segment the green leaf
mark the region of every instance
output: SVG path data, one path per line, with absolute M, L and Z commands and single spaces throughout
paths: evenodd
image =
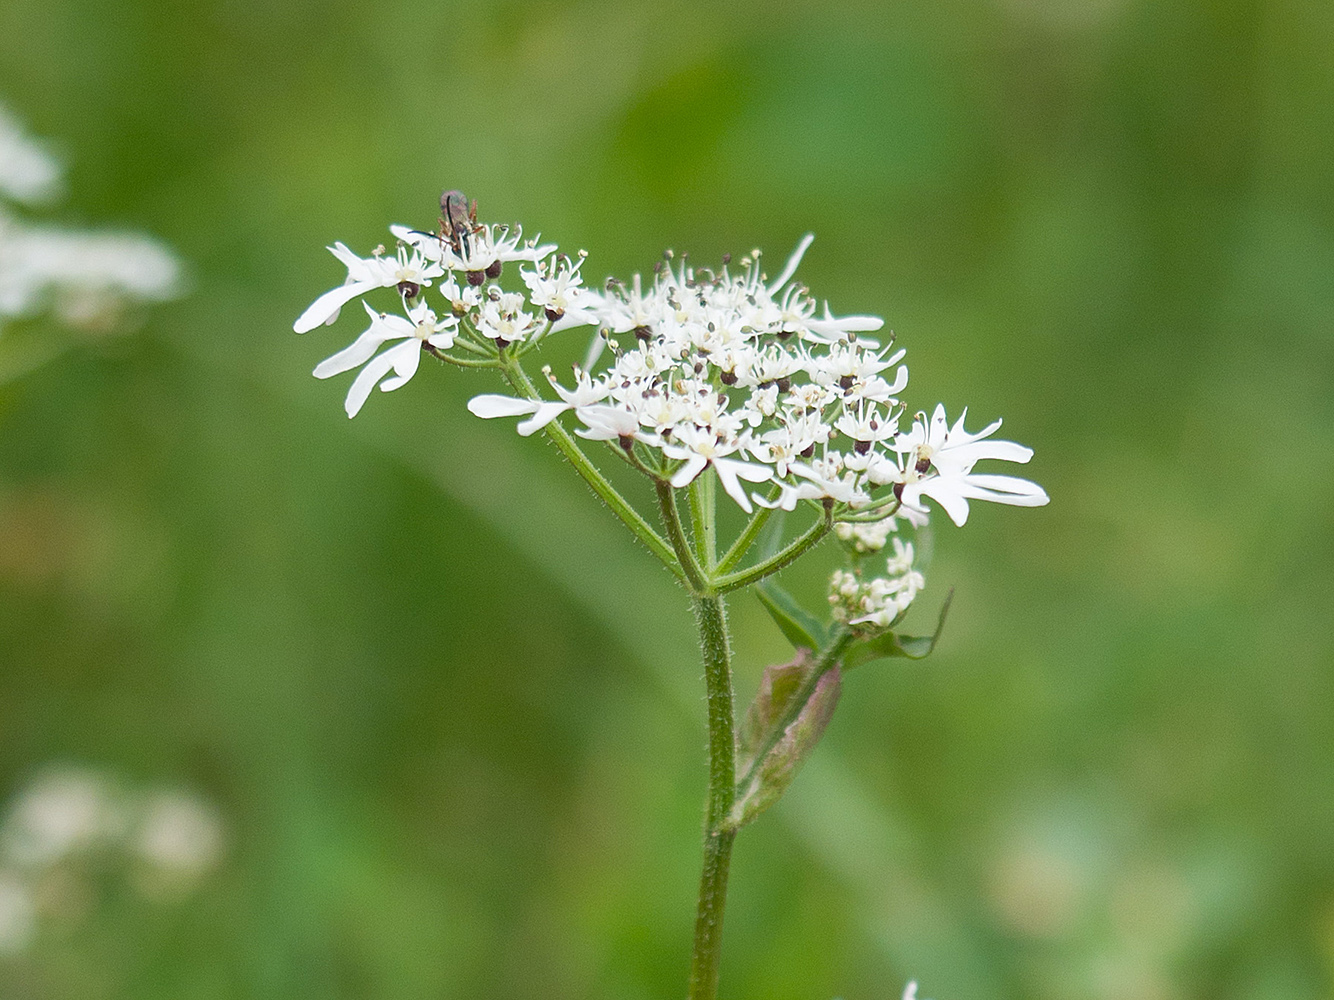
M 814 650 L 822 648 L 828 637 L 827 627 L 802 607 L 771 578 L 756 584 L 757 596 L 786 638 L 797 648 L 805 647 Z
M 913 659 L 923 659 L 932 652 L 941 634 L 953 595 L 952 587 L 940 609 L 937 628 L 933 635 L 922 637 L 906 636 L 889 631 L 870 639 L 862 641 L 852 646 L 843 659 L 845 670 L 861 664 L 881 658 L 898 657 Z

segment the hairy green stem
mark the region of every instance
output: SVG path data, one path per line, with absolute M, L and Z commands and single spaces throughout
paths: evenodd
M 724 594 L 757 582 L 789 565 L 821 540 L 832 528 L 832 510 L 826 507 L 822 518 L 780 552 L 746 569 L 712 579 L 712 584 L 717 593 Z
M 716 558 L 717 545 L 715 508 L 716 500 L 716 476 L 711 466 L 705 468 L 690 485 L 689 498 L 692 522 L 692 532 L 700 565 L 712 576 Z
M 664 526 L 676 555 L 684 579 L 693 595 L 703 595 L 709 593 L 710 584 L 694 555 L 682 525 L 674 490 L 667 480 L 657 479 L 654 484 Z
M 704 859 L 700 882 L 688 996 L 689 1000 L 716 1000 L 721 950 L 721 939 L 729 869 L 735 831 L 720 829 L 732 809 L 735 793 L 735 744 L 729 646 L 724 602 L 721 596 L 696 596 L 692 603 L 699 632 L 705 669 L 709 739 L 709 789 L 704 841 Z
M 727 574 L 745 554 L 763 529 L 774 512 L 774 508 L 761 506 L 753 515 L 743 530 L 734 541 L 718 563 L 716 573 Z M 771 491 L 769 499 L 775 501 L 780 489 L 776 484 Z

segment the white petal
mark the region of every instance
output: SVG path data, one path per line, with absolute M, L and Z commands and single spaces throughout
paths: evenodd
M 539 404 L 534 401 L 520 399 L 497 394 L 484 394 L 471 398 L 467 404 L 468 410 L 476 416 L 485 419 L 524 415 L 535 412 Z
M 391 358 L 395 377 L 385 380 L 380 387 L 382 391 L 392 391 L 399 388 L 411 379 L 418 369 L 422 352 L 420 341 L 414 337 L 386 351 L 384 355 Z
M 698 455 L 691 455 L 684 466 L 673 475 L 670 484 L 675 488 L 681 488 L 691 483 L 708 464 L 706 459 Z
M 770 295 L 776 294 L 794 274 L 804 254 L 814 239 L 814 233 L 807 233 L 789 258 L 782 273 L 767 287 Z
M 1033 482 L 1016 477 L 1000 475 L 976 474 L 966 477 L 961 493 L 974 498 L 1018 506 L 1041 506 L 1049 503 L 1049 497 L 1042 488 Z
M 360 371 L 349 390 L 345 403 L 345 409 L 350 419 L 355 416 L 364 404 L 375 384 L 392 369 L 393 361 L 388 356 L 393 351 L 386 351 L 370 360 Z
M 605 349 L 606 341 L 600 329 L 594 335 L 587 350 L 582 367 L 585 372 L 593 372 L 596 363 Z
M 928 496 L 937 502 L 957 526 L 964 526 L 969 514 L 969 505 L 957 488 L 959 482 L 942 477 L 933 477 L 918 483 L 910 485 L 903 490 L 903 502 L 911 506 L 921 506 L 919 502 L 914 502 L 917 496 L 922 495 Z
M 561 413 L 571 408 L 570 404 L 562 402 L 543 402 L 538 405 L 533 416 L 517 424 L 517 431 L 522 436 L 528 436 L 544 427 L 557 417 Z
M 371 325 L 359 338 L 346 348 L 321 362 L 314 370 L 314 376 L 323 379 L 347 371 L 364 363 L 387 341 L 409 335 L 410 327 L 408 332 L 399 332 L 391 325 L 379 321 L 381 317 L 367 306 L 367 311 L 371 317 Z
M 736 501 L 743 511 L 749 514 L 753 509 L 737 477 L 741 477 L 753 482 L 759 482 L 769 478 L 773 474 L 768 468 L 723 458 L 714 460 L 714 467 L 725 492 Z
M 373 281 L 358 281 L 340 286 L 320 296 L 298 319 L 292 327 L 296 333 L 305 333 L 324 323 L 331 323 L 336 320 L 343 305 L 377 285 Z

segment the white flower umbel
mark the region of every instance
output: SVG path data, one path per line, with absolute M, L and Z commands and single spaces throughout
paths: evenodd
M 585 254 L 563 255 L 554 245 L 522 240 L 520 227 L 479 223 L 462 192 L 447 191 L 437 230 L 391 226 L 397 246 L 363 259 L 338 243 L 332 250 L 349 272 L 343 285 L 321 295 L 294 324 L 298 333 L 335 320 L 342 305 L 362 296 L 372 326 L 314 371 L 323 378 L 361 366 L 347 397 L 347 413 L 355 416 L 374 387 L 398 389 L 418 370 L 422 353 L 460 368 L 495 368 L 510 390 L 473 395 L 467 408 L 480 419 L 515 418 L 520 436 L 542 432 L 606 505 L 688 591 L 699 632 L 708 698 L 710 779 L 689 1000 L 716 1000 L 721 925 L 731 847 L 736 832 L 776 800 L 821 735 L 838 698 L 844 668 L 885 655 L 926 656 L 940 635 L 913 638 L 889 632 L 925 586 L 908 533 L 929 521 L 923 498 L 931 498 L 962 525 L 972 498 L 1033 506 L 1048 501 L 1030 481 L 972 471 L 983 458 L 1026 462 L 1032 452 L 1015 443 L 987 440 L 999 422 L 974 435 L 945 422 L 943 407 L 903 429 L 908 372 L 902 347 L 870 338 L 884 323 L 873 315 L 838 316 L 795 278 L 812 237 L 805 237 L 774 280 L 765 275 L 759 250 L 711 270 L 669 253 L 651 278 L 608 279 L 601 292 L 584 287 Z M 735 726 L 724 596 L 774 576 L 833 532 L 842 540 L 847 566 L 834 572 L 828 597 L 832 624 L 818 620 L 775 586 L 764 591 L 765 606 L 798 650 L 795 661 L 771 667 L 739 734 Z M 560 332 L 581 327 L 591 346 L 569 378 L 558 381 L 547 364 L 535 380 L 525 364 Z M 643 512 L 604 474 L 593 455 L 623 463 L 650 480 L 656 511 Z M 749 517 L 730 541 L 720 538 L 719 504 L 733 504 Z M 801 512 L 786 526 L 780 512 Z
M 99 333 L 120 325 L 122 306 L 134 302 L 161 302 L 180 293 L 181 267 L 176 257 L 159 242 L 142 235 L 83 231 L 32 224 L 4 204 L 4 199 L 27 204 L 51 200 L 60 190 L 60 164 L 40 145 L 27 137 L 11 114 L 0 105 L 0 329 L 9 320 L 30 317 L 50 308 L 64 324 Z

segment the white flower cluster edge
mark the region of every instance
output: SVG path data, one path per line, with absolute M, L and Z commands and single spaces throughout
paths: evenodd
M 370 325 L 353 344 L 321 363 L 313 373 L 322 379 L 360 367 L 346 398 L 347 414 L 355 417 L 376 385 L 390 392 L 414 377 L 423 352 L 471 367 L 498 366 L 502 351 L 521 357 L 551 335 L 580 326 L 596 331 L 587 360 L 565 385 L 543 368 L 555 398 L 548 401 L 485 393 L 470 400 L 469 410 L 482 418 L 519 417 L 518 433 L 531 434 L 567 413 L 578 421 L 577 435 L 633 451 L 646 448 L 680 489 L 711 466 L 728 496 L 748 514 L 755 504 L 792 509 L 802 500 L 834 504 L 837 514 L 868 521 L 895 514 L 917 526 L 926 522 L 929 497 L 958 525 L 966 523 L 971 499 L 1034 507 L 1049 502 L 1041 486 L 1015 476 L 973 471 L 981 459 L 1028 462 L 1033 451 L 1014 442 L 991 439 L 1001 420 L 970 433 L 964 426 L 965 411 L 951 425 L 943 405 L 916 414 L 905 428 L 900 396 L 909 381 L 903 350 L 867 336 L 884 326 L 875 315 L 836 316 L 792 278 L 813 237 L 807 234 L 776 279 L 765 278 L 758 250 L 717 270 L 696 268 L 670 255 L 648 284 L 637 274 L 627 283 L 610 280 L 601 292 L 583 286 L 583 253 L 572 259 L 552 245 L 523 239 L 519 226 L 477 225 L 462 236 L 391 226 L 397 247 L 361 258 L 340 242 L 329 249 L 348 270 L 345 283 L 320 296 L 293 325 L 298 334 L 335 321 L 342 307 L 376 289 L 397 289 L 401 312 L 384 313 L 363 302 Z M 506 263 L 518 263 L 524 291 L 508 290 L 497 281 Z M 609 348 L 611 362 L 594 370 Z M 767 485 L 767 494 L 742 484 Z

